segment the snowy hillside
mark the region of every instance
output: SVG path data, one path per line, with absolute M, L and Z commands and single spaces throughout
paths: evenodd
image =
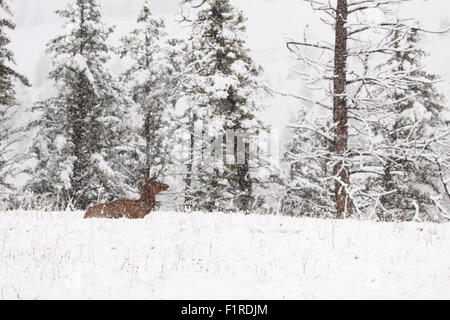
M 369 298 L 450 299 L 450 257 L 448 253 L 450 242 L 450 224 L 406 223 L 375 223 L 371 222 L 301 219 L 273 216 L 254 216 L 216 214 L 159 212 L 152 213 L 143 220 L 82 220 L 82 213 L 2 212 L 0 216 L 0 299 L 15 299 L 86 298 L 195 299 L 313 299 L 346 298 L 365 299 Z

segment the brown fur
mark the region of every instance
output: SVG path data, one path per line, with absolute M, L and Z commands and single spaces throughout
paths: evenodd
M 152 180 L 146 180 L 141 190 L 141 196 L 139 200 L 120 199 L 110 202 L 103 203 L 89 207 L 85 213 L 84 218 L 90 218 L 94 217 L 99 218 L 118 218 L 141 219 L 145 217 L 155 206 L 155 196 L 162 191 L 168 190 L 169 186 L 165 184 Z

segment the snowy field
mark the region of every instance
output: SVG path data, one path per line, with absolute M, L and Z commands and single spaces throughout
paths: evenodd
M 0 212 L 0 299 L 251 299 L 364 299 L 399 298 L 450 299 L 450 224 L 408 223 L 380 223 L 351 220 L 343 221 L 292 218 L 273 216 L 254 216 L 215 214 L 184 214 L 168 212 L 153 213 L 142 220 L 82 220 L 82 213 Z

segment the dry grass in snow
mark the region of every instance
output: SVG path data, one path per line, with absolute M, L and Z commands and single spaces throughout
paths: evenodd
M 252 215 L 157 212 L 151 214 L 143 220 L 82 220 L 82 213 L 2 212 L 0 216 L 0 299 L 223 299 L 335 299 L 399 298 L 450 299 L 450 224 L 408 223 L 379 223 L 353 220 L 341 221 Z

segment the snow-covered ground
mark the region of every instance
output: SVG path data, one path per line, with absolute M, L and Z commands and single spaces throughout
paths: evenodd
M 82 220 L 82 213 L 0 212 L 0 299 L 95 299 L 129 299 L 306 299 L 353 298 L 358 299 L 399 298 L 450 299 L 450 224 L 412 223 L 380 223 L 353 220 L 341 221 L 252 215 L 157 212 L 151 214 L 143 220 Z

